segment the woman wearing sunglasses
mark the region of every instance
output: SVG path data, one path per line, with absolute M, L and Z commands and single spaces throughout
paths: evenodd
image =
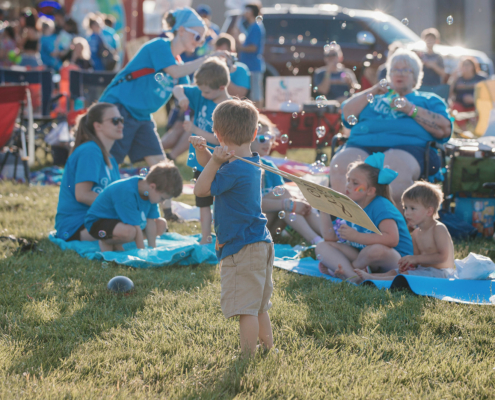
M 189 84 L 188 76 L 196 71 L 200 67 L 207 57 L 202 57 L 187 63 L 183 63 L 179 56 L 184 52 L 192 52 L 203 43 L 206 29 L 203 19 L 191 8 L 186 7 L 172 11 L 166 15 L 165 20 L 169 30 L 173 35 L 173 39 L 166 37 L 158 37 L 146 43 L 126 66 L 114 79 L 102 95 L 100 101 L 116 104 L 120 112 L 126 120 L 123 139 L 116 142 L 111 151 L 118 163 L 122 163 L 126 155 L 134 162 L 144 159 L 151 166 L 165 159 L 164 151 L 151 114 L 155 112 L 168 102 L 172 94 L 173 87 L 178 84 Z M 231 58 L 226 51 L 216 51 L 209 56 L 221 56 Z M 170 209 L 166 206 L 165 217 L 169 219 L 172 215 Z
M 122 139 L 123 133 L 124 120 L 116 106 L 109 103 L 98 103 L 90 107 L 87 113 L 80 117 L 76 126 L 75 141 L 73 150 L 67 161 L 60 188 L 57 212 L 55 222 L 56 236 L 66 241 L 80 240 L 85 241 L 96 241 L 83 226 L 87 211 L 98 195 L 111 183 L 120 179 L 119 169 L 115 159 L 109 152 L 116 140 Z
M 286 189 L 283 194 L 278 193 L 274 195 L 274 188 L 284 185 L 283 177 L 267 171 L 262 170 L 262 210 L 268 219 L 267 226 L 274 237 L 280 233 L 282 228 L 287 224 L 302 236 L 310 243 L 315 244 L 323 240 L 319 235 L 319 219 L 305 199 L 294 199 Z M 252 152 L 258 153 L 263 164 L 271 167 L 277 169 L 274 163 L 262 157 L 269 155 L 276 136 L 273 132 L 277 131 L 276 126 L 265 115 L 259 114 L 259 123 L 260 127 L 255 141 L 252 142 L 251 147 Z

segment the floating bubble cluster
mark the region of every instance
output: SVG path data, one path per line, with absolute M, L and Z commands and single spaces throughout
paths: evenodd
M 324 106 L 326 101 L 327 101 L 326 97 L 323 95 L 321 95 L 316 97 L 316 101 L 317 107 L 322 107 Z

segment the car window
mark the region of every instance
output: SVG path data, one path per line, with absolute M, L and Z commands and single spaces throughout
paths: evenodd
M 267 41 L 274 41 L 283 44 L 294 44 L 300 42 L 309 42 L 312 44 L 322 44 L 334 41 L 340 44 L 351 45 L 357 45 L 357 33 L 365 29 L 365 27 L 359 20 L 346 20 L 332 19 L 332 17 L 320 18 L 322 17 L 313 18 L 304 16 L 302 17 L 298 16 L 264 15 L 264 22 Z
M 362 17 L 361 20 L 368 26 L 373 33 L 377 35 L 385 42 L 389 44 L 395 41 L 400 41 L 406 43 L 419 41 L 420 39 L 413 31 L 394 18 L 389 18 L 385 21 L 381 21 L 373 18 Z

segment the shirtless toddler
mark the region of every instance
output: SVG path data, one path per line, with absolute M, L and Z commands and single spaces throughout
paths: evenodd
M 399 268 L 388 272 L 371 274 L 361 270 L 355 270 L 356 274 L 363 280 L 392 280 L 398 273 L 402 274 L 440 278 L 453 278 L 455 266 L 454 261 L 454 249 L 451 237 L 445 225 L 438 221 L 438 209 L 443 200 L 443 194 L 438 186 L 424 181 L 419 181 L 414 184 L 403 193 L 402 198 L 404 213 L 408 225 L 416 227 L 411 236 L 413 241 L 414 255 L 403 256 L 398 262 Z

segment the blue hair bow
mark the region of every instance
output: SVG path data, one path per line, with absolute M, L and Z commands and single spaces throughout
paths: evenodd
M 196 11 L 188 7 L 178 8 L 171 12 L 175 19 L 175 23 L 172 29 L 167 32 L 175 31 L 181 26 L 186 28 L 201 27 L 206 28 L 205 24 L 203 20 Z
M 398 176 L 397 172 L 391 169 L 384 167 L 384 154 L 380 152 L 374 153 L 366 158 L 365 163 L 375 168 L 379 169 L 378 184 L 389 184 Z

